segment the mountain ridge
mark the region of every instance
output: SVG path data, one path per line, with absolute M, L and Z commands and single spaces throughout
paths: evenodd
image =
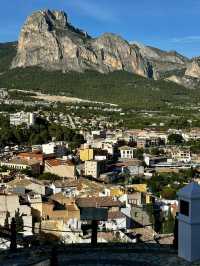
M 13 69 L 31 67 L 40 67 L 48 71 L 61 71 L 64 73 L 72 71 L 78 72 L 95 71 L 105 74 L 116 71 L 124 71 L 139 75 L 147 78 L 151 78 L 156 80 L 163 79 L 168 81 L 172 81 L 189 88 L 199 88 L 200 80 L 200 74 L 199 57 L 190 59 L 175 51 L 166 51 L 150 46 L 141 44 L 137 42 L 130 42 L 126 40 L 119 35 L 111 33 L 105 33 L 98 37 L 94 38 L 85 31 L 73 26 L 69 21 L 68 15 L 64 11 L 50 10 L 41 10 L 35 12 L 30 16 L 27 19 L 21 30 L 20 36 L 18 42 L 14 44 L 13 51 L 9 45 L 4 51 L 5 56 L 0 57 L 0 73 L 9 69 Z M 10 51 L 10 55 L 7 54 L 6 49 Z M 14 49 L 17 44 L 17 51 Z
M 17 54 L 12 63 L 11 68 L 35 66 L 39 66 L 47 70 L 60 70 L 64 72 L 71 71 L 83 72 L 87 70 L 94 70 L 104 74 L 114 71 L 125 71 L 140 75 L 149 78 L 159 79 L 166 75 L 169 71 L 185 71 L 190 60 L 176 52 L 168 51 L 167 52 L 154 47 L 141 45 L 134 43 L 132 44 L 119 35 L 111 33 L 105 33 L 98 37 L 94 38 L 89 35 L 86 31 L 77 28 L 70 24 L 67 14 L 63 11 L 40 10 L 35 12 L 28 17 L 21 31 L 18 44 Z

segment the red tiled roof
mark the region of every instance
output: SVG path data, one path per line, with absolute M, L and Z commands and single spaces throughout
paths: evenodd
M 53 159 L 49 159 L 51 160 L 46 160 L 46 163 L 51 166 L 57 166 L 64 165 L 68 165 L 71 166 L 69 165 L 73 166 L 74 164 L 70 161 L 65 160 Z
M 39 153 L 35 153 L 29 152 L 31 153 L 26 152 L 28 153 L 20 153 L 16 156 L 21 157 L 27 157 L 34 158 L 43 159 L 44 155 L 43 157 L 43 154 Z

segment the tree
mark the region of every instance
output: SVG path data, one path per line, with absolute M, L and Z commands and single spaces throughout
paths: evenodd
M 44 173 L 40 175 L 39 175 L 38 179 L 43 180 L 52 180 L 50 181 L 61 180 L 62 178 L 60 176 L 47 172 L 45 173 Z
M 161 195 L 164 199 L 173 200 L 176 198 L 176 190 L 174 188 L 168 187 L 166 187 L 162 189 L 161 194 Z
M 184 141 L 184 140 L 182 136 L 183 135 L 177 134 L 171 134 L 168 136 L 168 140 L 169 144 L 174 145 L 181 145 Z

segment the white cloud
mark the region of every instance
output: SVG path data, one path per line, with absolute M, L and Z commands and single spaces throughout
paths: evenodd
M 101 21 L 105 21 L 110 22 L 108 21 L 114 22 L 118 21 L 117 16 L 113 10 L 106 8 L 100 4 L 98 4 L 91 1 L 93 0 L 71 0 L 73 1 L 69 1 L 68 4 L 73 7 L 78 9 L 80 13 L 81 13 L 84 15 L 89 16 L 96 19 Z
M 191 43 L 200 42 L 200 35 L 196 35 L 198 36 L 187 36 L 179 38 L 175 38 L 171 39 L 171 42 L 176 43 Z

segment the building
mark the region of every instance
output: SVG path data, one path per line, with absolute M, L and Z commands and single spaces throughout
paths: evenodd
M 187 163 L 191 162 L 191 158 L 192 158 L 190 149 L 186 147 L 180 148 L 174 147 L 176 148 L 172 148 L 171 151 L 171 155 L 172 159 L 176 160 L 175 161 Z
M 167 162 L 167 159 L 169 158 L 162 156 L 153 156 L 148 154 L 144 154 L 144 161 L 146 165 L 152 167 L 159 163 Z
M 81 209 L 82 208 L 107 208 L 108 210 L 108 212 L 116 212 L 120 211 L 124 204 L 118 200 L 114 200 L 112 197 L 108 197 L 106 196 L 104 197 L 90 197 L 78 198 L 76 201 L 77 206 Z
M 130 194 L 125 194 L 120 197 L 120 201 L 124 202 L 126 205 L 126 207 L 142 206 L 143 203 L 145 203 L 144 198 L 142 193 L 140 192 L 134 191 L 136 192 L 134 192 Z
M 40 163 L 38 161 L 32 160 L 24 160 L 19 158 L 15 158 L 7 161 L 0 161 L 0 165 L 3 166 L 5 166 L 10 169 L 17 170 L 29 170 L 34 174 L 40 174 Z
M 105 228 L 108 230 L 114 230 L 127 229 L 128 227 L 128 222 L 126 216 L 122 212 L 118 211 L 114 212 L 109 212 L 108 215 L 108 220 L 103 222 L 100 222 L 100 227 Z
M 16 113 L 12 114 L 10 114 L 10 124 L 16 126 L 22 125 L 25 124 L 28 126 L 33 126 L 35 122 L 35 115 L 34 113 L 26 112 L 21 111 L 21 112 Z
M 85 149 L 80 149 L 80 160 L 82 161 L 86 161 L 93 160 L 94 158 L 94 149 L 92 148 L 83 148 Z
M 43 165 L 44 159 L 44 155 L 42 153 L 34 152 L 22 152 L 24 153 L 19 153 L 17 156 L 19 159 L 29 161 L 33 161 L 31 160 L 37 161 L 41 164 L 39 165 Z
M 44 172 L 45 172 L 57 175 L 64 178 L 64 177 L 69 178 L 75 179 L 76 177 L 76 168 L 74 164 L 70 161 L 69 160 L 55 159 L 45 160 L 45 167 Z
M 90 161 L 85 161 L 85 176 L 90 176 L 94 178 L 99 178 L 101 171 L 102 173 L 102 168 L 103 162 L 101 161 L 92 160 Z
M 132 159 L 134 157 L 133 154 L 134 149 L 132 147 L 124 146 L 120 148 L 120 154 L 122 159 Z
M 54 182 L 49 185 L 49 187 L 53 190 L 53 194 L 61 193 L 62 191 L 63 195 L 65 195 L 71 197 L 71 196 L 75 197 L 79 192 L 82 188 L 82 183 L 76 180 L 69 182 L 70 181 L 60 180 L 55 180 Z
M 50 142 L 52 143 L 43 144 L 42 147 L 42 152 L 47 155 L 54 154 L 58 157 L 61 157 L 67 154 L 67 149 L 68 145 L 64 142 Z
M 22 217 L 24 225 L 24 231 L 29 232 L 30 235 L 32 231 L 32 221 L 31 208 L 27 205 L 20 205 L 19 196 L 15 194 L 0 194 L 0 203 L 1 201 L 0 208 L 0 225 L 4 227 L 5 226 L 5 222 L 8 222 L 8 224 L 11 224 L 11 221 L 13 217 L 15 217 L 16 212 L 19 212 L 20 215 L 22 215 Z
M 47 190 L 44 184 L 41 182 L 35 179 L 21 179 L 17 178 L 7 183 L 7 186 L 10 192 L 11 190 L 12 192 L 20 195 L 21 194 L 25 194 L 27 190 L 28 191 L 31 191 L 37 194 L 42 195 L 46 195 L 46 192 Z
M 121 163 L 120 162 L 116 164 L 119 168 L 121 165 L 121 171 L 125 173 L 127 173 L 127 172 L 131 175 L 136 176 L 140 176 L 144 175 L 144 166 L 142 165 L 142 161 L 135 159 L 131 159 L 133 160 L 127 160 Z

